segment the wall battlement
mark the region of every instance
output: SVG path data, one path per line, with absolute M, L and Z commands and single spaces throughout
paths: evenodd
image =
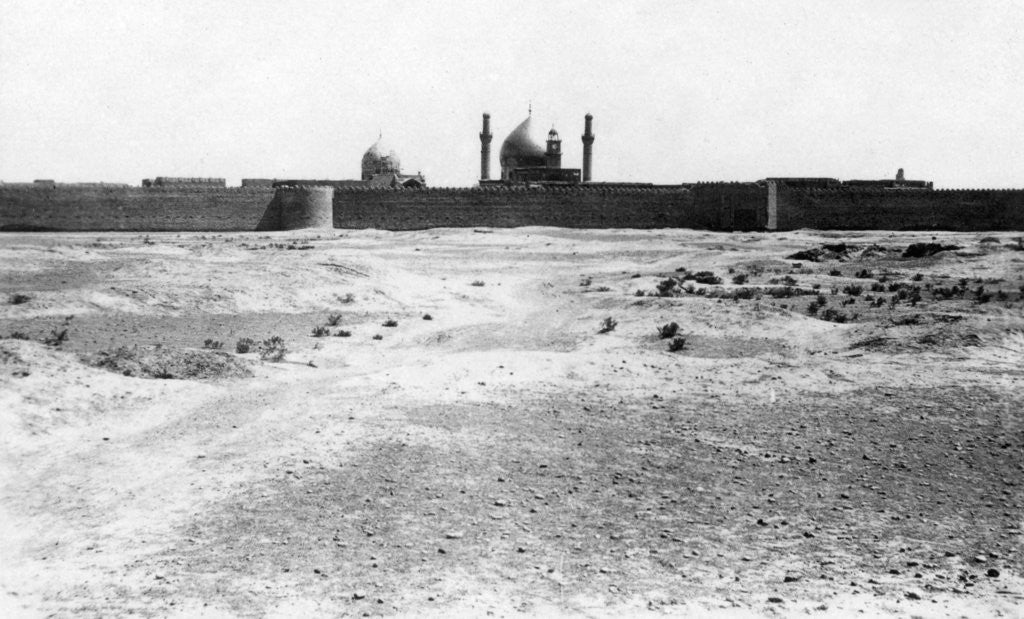
M 896 189 L 868 186 L 794 187 L 768 182 L 699 183 L 682 185 L 631 185 L 600 184 L 529 186 L 490 185 L 452 188 L 400 188 L 335 185 L 322 188 L 318 185 L 275 188 L 263 184 L 229 188 L 194 184 L 142 187 L 95 184 L 0 184 L 0 231 L 37 230 L 93 231 L 227 231 L 276 230 L 332 223 L 334 228 L 424 229 L 438 227 L 493 227 L 552 226 L 574 228 L 658 228 L 679 227 L 718 230 L 765 230 L 769 225 L 778 230 L 805 228 L 850 230 L 867 229 L 1024 230 L 1024 189 Z M 284 217 L 280 189 L 303 198 L 288 202 L 296 218 Z M 323 189 L 333 190 L 329 199 Z

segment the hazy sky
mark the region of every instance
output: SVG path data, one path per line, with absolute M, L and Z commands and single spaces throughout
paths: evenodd
M 139 181 L 152 176 L 223 176 L 236 185 L 242 177 L 358 178 L 360 157 L 382 130 L 408 172 L 423 171 L 430 185 L 473 185 L 478 177 L 481 112 L 492 114 L 492 171 L 502 139 L 525 117 L 531 100 L 538 131 L 555 126 L 563 137 L 564 167 L 580 167 L 583 114 L 595 115 L 594 180 L 674 183 L 704 180 L 754 180 L 768 176 L 892 177 L 898 168 L 943 187 L 1024 187 L 1024 2 L 884 1 L 731 2 L 726 0 L 635 2 L 400 2 L 155 0 L 79 1 L 6 0 L 0 15 L 0 180 Z

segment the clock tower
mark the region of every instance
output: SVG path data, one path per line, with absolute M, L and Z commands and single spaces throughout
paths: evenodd
M 546 167 L 551 168 L 561 168 L 561 140 L 556 130 L 553 128 L 549 131 L 546 143 L 545 162 Z

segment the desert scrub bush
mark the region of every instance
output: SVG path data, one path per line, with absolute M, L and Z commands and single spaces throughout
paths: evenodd
M 283 361 L 288 351 L 284 339 L 276 335 L 261 342 L 259 348 L 260 358 L 265 361 L 278 362 Z
M 663 280 L 656 285 L 658 296 L 665 297 L 673 296 L 678 286 L 678 281 L 674 278 L 668 278 Z
M 240 339 L 236 341 L 235 349 L 236 353 L 241 354 L 246 354 L 252 351 L 255 345 L 255 341 L 251 338 L 246 337 Z
M 669 342 L 668 349 L 669 352 L 678 352 L 684 350 L 686 343 L 686 338 L 683 336 L 676 336 Z
M 590 286 L 592 282 L 592 278 L 588 277 L 584 277 L 586 278 L 582 278 L 579 284 L 582 287 L 586 287 Z
M 223 342 L 215 340 L 211 338 L 207 338 L 203 344 L 203 348 L 208 349 L 214 350 L 218 350 L 223 348 Z
M 886 288 L 884 284 L 880 282 L 873 282 L 870 287 L 870 292 L 885 292 Z
M 327 327 L 321 326 L 315 326 L 311 332 L 311 336 L 316 338 L 323 337 L 330 335 L 330 331 Z
M 722 284 L 722 279 L 714 274 L 713 272 L 707 271 L 701 271 L 695 273 L 690 276 L 685 277 L 685 279 L 693 279 L 697 284 L 714 285 Z
M 392 319 L 389 319 L 382 323 L 382 326 L 392 328 L 397 327 L 398 325 L 397 321 L 396 321 Z
M 870 305 L 870 307 L 879 308 L 883 306 L 886 302 L 886 297 L 877 297 Z
M 480 287 L 482 287 L 486 284 L 482 281 L 480 280 L 476 280 L 470 283 L 471 286 Z
M 918 258 L 930 256 L 945 251 L 951 251 L 961 249 L 961 246 L 951 245 L 943 245 L 936 243 L 915 243 L 908 246 L 901 256 L 905 258 Z
M 50 334 L 41 341 L 48 346 L 59 347 L 66 341 L 69 339 L 68 332 L 70 324 L 74 317 L 73 314 L 65 318 L 61 326 L 53 328 Z
M 848 316 L 844 313 L 839 311 L 834 308 L 827 308 L 820 314 L 820 318 L 826 321 L 838 323 L 846 323 L 848 320 Z
M 351 332 L 347 330 L 339 330 L 333 335 L 336 337 L 349 337 L 351 336 Z
M 855 273 L 855 277 L 861 279 L 870 279 L 874 277 L 873 273 L 869 270 L 863 269 Z
M 780 284 L 791 287 L 797 285 L 797 280 L 790 276 L 788 275 L 781 278 L 773 278 L 769 279 L 769 284 L 777 285 Z
M 918 282 L 923 280 L 924 276 L 922 273 L 917 273 L 911 278 L 912 280 L 913 281 Z
M 29 336 L 23 332 L 19 331 L 13 331 L 8 334 L 5 339 L 24 340 L 30 340 Z
M 636 297 L 642 297 L 646 296 L 646 292 L 641 289 L 637 289 L 634 293 L 635 298 Z
M 812 316 L 816 315 L 823 305 L 819 303 L 815 300 L 808 305 L 807 310 L 808 315 Z
M 842 289 L 844 293 L 853 296 L 859 296 L 863 291 L 863 287 L 859 285 L 852 284 L 846 286 Z
M 423 315 L 422 319 L 426 321 L 430 321 L 433 320 L 432 316 L 428 313 Z
M 613 331 L 617 325 L 617 321 L 610 317 L 606 317 L 601 323 L 598 333 L 607 333 Z
M 829 275 L 839 277 L 837 276 L 842 276 L 842 272 L 838 269 L 833 269 L 829 271 Z
M 987 292 L 983 286 L 979 286 L 975 291 L 976 299 L 977 303 L 980 304 L 988 303 L 992 298 L 994 294 Z
M 666 339 L 674 337 L 678 333 L 679 325 L 675 322 L 670 322 L 670 323 L 663 325 L 658 328 L 658 331 L 660 339 Z
M 746 283 L 748 279 L 748 275 L 743 273 L 735 275 L 732 279 L 732 283 L 738 285 L 742 285 Z
M 351 293 L 347 293 L 343 296 L 337 296 L 338 300 L 342 303 L 347 304 L 351 303 L 355 301 L 355 296 Z
M 27 295 L 19 293 L 14 293 L 9 296 L 9 303 L 12 305 L 18 305 L 26 303 L 31 300 L 31 297 Z
M 380 334 L 376 334 L 371 338 L 374 340 L 382 340 L 383 338 L 384 337 Z
M 607 286 L 600 286 L 595 289 L 596 292 L 609 292 L 611 289 Z
M 338 326 L 342 319 L 342 314 L 338 313 L 332 313 L 327 316 L 326 324 L 329 326 Z

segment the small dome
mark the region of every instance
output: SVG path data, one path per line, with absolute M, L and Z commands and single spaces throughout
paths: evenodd
M 499 155 L 500 164 L 503 168 L 538 166 L 544 166 L 546 149 L 542 141 L 537 139 L 532 133 L 531 117 L 528 117 L 510 133 L 503 143 Z
M 559 135 L 556 130 L 553 128 L 548 132 L 548 140 L 560 140 Z
M 365 153 L 362 158 L 361 167 L 364 180 L 376 174 L 396 173 L 400 173 L 400 159 L 394 150 L 387 145 L 381 136 Z

